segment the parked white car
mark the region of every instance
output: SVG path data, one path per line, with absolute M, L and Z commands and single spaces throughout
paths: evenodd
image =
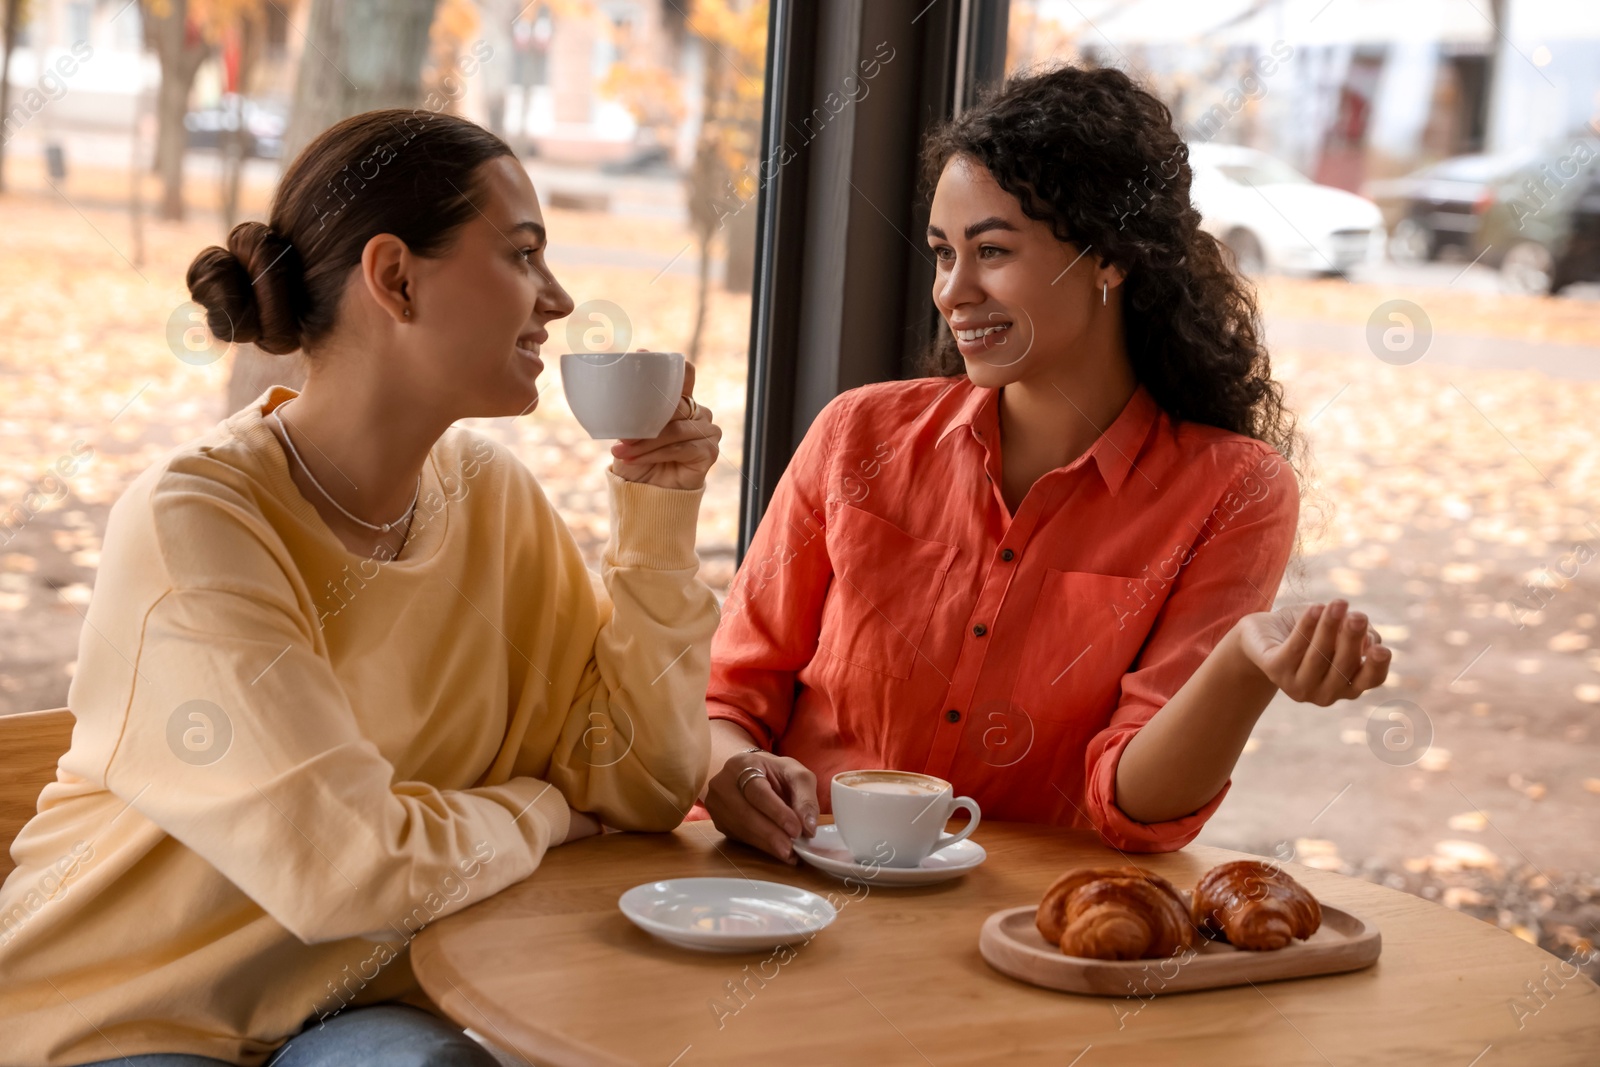
M 1354 267 L 1382 261 L 1386 236 L 1381 212 L 1375 203 L 1342 189 L 1316 184 L 1282 161 L 1257 150 L 1240 146 L 1201 143 L 1188 146 L 1194 176 L 1191 197 L 1202 215 L 1202 227 L 1220 239 L 1231 250 L 1240 269 L 1246 273 L 1274 272 L 1343 275 Z

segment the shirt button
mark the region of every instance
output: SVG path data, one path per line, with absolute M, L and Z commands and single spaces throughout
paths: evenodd
M 972 632 L 977 636 L 982 636 L 986 634 L 987 630 L 986 626 L 980 622 L 972 627 Z
M 945 717 L 948 722 L 953 723 L 959 722 L 961 715 L 960 711 L 956 709 L 950 709 L 945 713 Z
M 1002 551 L 1001 556 L 1003 560 L 1008 562 L 1013 560 L 1015 554 L 1012 549 L 1007 548 Z

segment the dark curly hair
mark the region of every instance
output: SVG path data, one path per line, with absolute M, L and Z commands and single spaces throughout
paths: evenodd
M 1128 354 L 1135 376 L 1170 417 L 1223 428 L 1270 444 L 1298 470 L 1302 443 L 1283 401 L 1281 385 L 1273 379 L 1253 290 L 1232 266 L 1218 240 L 1200 228 L 1201 216 L 1189 200 L 1192 179 L 1187 147 L 1174 128 L 1169 108 L 1119 70 L 1066 67 L 1015 77 L 930 134 L 923 149 L 923 183 L 929 196 L 947 162 L 958 155 L 980 162 L 1029 217 L 1049 224 L 1058 240 L 1069 241 L 1120 268 L 1127 277 L 1120 289 Z M 961 357 L 948 330 L 939 330 L 919 369 L 928 376 L 963 374 Z

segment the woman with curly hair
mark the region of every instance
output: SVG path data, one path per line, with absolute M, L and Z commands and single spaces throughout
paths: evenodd
M 1191 168 L 1166 106 L 1117 70 L 1064 68 L 1018 79 L 933 133 L 925 147 L 925 180 L 933 187 L 927 243 L 937 265 L 932 297 L 945 325 L 924 378 L 867 385 L 836 396 L 817 417 L 780 482 L 731 591 L 713 645 L 708 705 L 714 744 L 704 805 L 720 830 L 793 863 L 792 839 L 813 832 L 833 774 L 859 767 L 931 773 L 978 800 L 986 817 L 1095 829 L 1117 849 L 1166 852 L 1190 842 L 1221 803 L 1251 728 L 1276 692 L 1324 706 L 1382 683 L 1391 657 L 1364 616 L 1343 602 L 1270 612 L 1296 538 L 1298 440 L 1271 371 L 1252 295 L 1190 203 Z

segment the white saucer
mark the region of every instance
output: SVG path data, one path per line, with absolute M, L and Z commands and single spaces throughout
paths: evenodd
M 794 838 L 793 843 L 796 853 L 809 864 L 836 878 L 858 880 L 869 885 L 916 886 L 932 884 L 961 876 L 983 863 L 987 854 L 981 845 L 969 839 L 939 849 L 913 868 L 899 868 L 880 865 L 870 866 L 857 862 L 846 847 L 835 824 L 819 825 L 812 839 Z
M 739 952 L 770 948 L 808 939 L 838 917 L 835 908 L 820 896 L 803 889 L 774 882 L 735 878 L 701 878 L 661 880 L 633 887 L 619 897 L 619 907 L 629 920 L 650 934 L 681 947 L 707 951 Z

